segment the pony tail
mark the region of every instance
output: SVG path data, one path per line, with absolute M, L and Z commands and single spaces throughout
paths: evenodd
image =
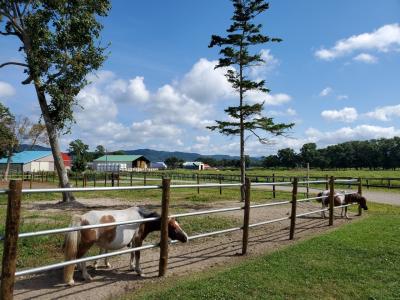
M 78 250 L 78 246 L 81 238 L 80 231 L 73 231 L 66 233 L 64 243 L 64 255 L 65 261 L 70 260 L 76 259 L 77 254 Z M 74 285 L 73 275 L 75 267 L 75 264 L 64 267 L 64 282 L 70 285 Z M 73 215 L 71 222 L 70 227 L 81 226 L 81 215 Z

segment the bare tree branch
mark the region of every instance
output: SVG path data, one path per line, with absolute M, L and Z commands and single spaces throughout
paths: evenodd
M 6 12 L 7 11 L 1 10 L 0 11 L 0 15 L 2 15 L 6 17 L 11 23 L 13 27 L 16 32 L 17 33 L 22 34 L 24 31 L 22 27 L 16 22 L 16 16 L 13 16 Z
M 0 64 L 0 68 L 4 67 L 8 65 L 13 65 L 25 67 L 30 67 L 27 64 L 18 62 L 5 62 L 7 63 Z
M 14 32 L 1 32 L 0 30 L 0 35 L 8 36 L 9 35 L 13 35 L 18 36 L 18 34 Z

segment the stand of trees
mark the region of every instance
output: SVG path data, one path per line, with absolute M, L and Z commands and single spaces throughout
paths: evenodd
M 322 149 L 318 149 L 315 143 L 304 144 L 299 153 L 296 153 L 293 149 L 289 148 L 282 149 L 278 151 L 277 155 L 271 155 L 263 158 L 263 167 L 278 167 L 293 168 L 297 166 L 305 166 L 308 162 L 314 168 L 326 169 L 329 168 L 364 168 L 375 169 L 379 168 L 388 169 L 393 169 L 400 168 L 400 137 L 396 137 L 389 139 L 377 139 L 365 141 L 352 141 L 326 147 Z

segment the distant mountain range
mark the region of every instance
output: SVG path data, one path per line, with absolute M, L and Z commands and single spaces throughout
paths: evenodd
M 204 157 L 208 157 L 220 160 L 225 159 L 240 159 L 236 156 L 222 155 L 203 155 L 198 153 L 194 153 L 174 151 L 173 152 L 167 151 L 161 151 L 149 149 L 138 149 L 136 150 L 126 150 L 124 153 L 132 155 L 142 155 L 149 159 L 149 160 L 153 162 L 160 161 L 164 161 L 168 158 L 173 156 L 186 161 L 193 161 L 199 158 Z
M 239 159 L 239 156 L 221 155 L 204 155 L 197 153 L 184 152 L 174 151 L 161 151 L 149 149 L 137 149 L 135 150 L 123 150 L 126 154 L 131 155 L 142 155 L 149 159 L 151 162 L 164 161 L 170 157 L 176 157 L 185 161 L 193 161 L 199 158 L 204 157 L 208 157 L 213 158 L 219 160 L 226 159 L 230 160 L 231 159 Z M 22 144 L 20 147 L 19 151 L 32 150 L 43 151 L 52 150 L 48 147 L 45 147 L 37 145 L 33 146 L 31 150 L 30 145 Z

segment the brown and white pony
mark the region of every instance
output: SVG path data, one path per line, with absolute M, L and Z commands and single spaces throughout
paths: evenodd
M 140 247 L 143 241 L 149 233 L 160 230 L 161 226 L 161 222 L 160 215 L 155 212 L 151 212 L 139 207 L 132 207 L 127 209 L 121 210 L 90 211 L 82 215 L 73 215 L 70 227 L 89 225 L 144 219 L 154 217 L 159 219 L 153 221 L 119 226 L 110 226 L 70 232 L 65 235 L 64 248 L 65 261 L 83 257 L 88 250 L 95 244 L 100 248 L 100 253 L 108 252 L 106 250 L 117 250 L 129 245 L 133 247 Z M 187 242 L 188 236 L 181 228 L 174 218 L 170 218 L 168 224 L 168 234 L 169 238 L 183 242 Z M 136 251 L 131 253 L 130 265 L 131 269 L 142 275 L 142 271 L 140 267 L 140 251 Z M 73 285 L 74 281 L 73 277 L 75 265 L 64 266 L 64 281 L 69 285 Z M 78 265 L 82 272 L 83 277 L 86 281 L 92 279 L 87 271 L 85 262 Z M 110 267 L 106 258 L 105 260 L 106 266 Z M 135 257 L 135 265 L 132 263 Z M 94 266 L 97 267 L 97 260 Z
M 354 203 L 359 203 L 359 214 L 361 213 L 361 209 L 368 210 L 366 202 L 366 198 L 357 193 L 348 194 L 346 195 L 345 191 L 334 192 L 334 206 L 340 206 L 349 204 Z M 316 196 L 324 198 L 317 199 L 318 202 L 321 202 L 323 210 L 329 206 L 329 199 L 330 191 L 326 190 L 321 192 Z M 345 216 L 346 219 L 348 219 L 348 208 L 347 206 L 341 209 L 341 217 Z M 321 215 L 325 219 L 325 211 L 321 211 Z

